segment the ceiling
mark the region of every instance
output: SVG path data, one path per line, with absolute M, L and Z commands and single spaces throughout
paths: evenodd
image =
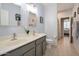
M 75 3 L 58 3 L 57 6 L 58 10 L 57 8 L 58 12 L 69 10 L 73 8 L 74 4 Z

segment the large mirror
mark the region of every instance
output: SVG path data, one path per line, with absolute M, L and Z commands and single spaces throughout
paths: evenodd
M 11 3 L 0 3 L 0 26 L 10 26 L 8 25 L 15 26 L 16 25 L 17 26 L 18 21 L 22 20 L 21 19 L 20 16 L 21 18 L 20 13 L 21 7 L 18 5 Z
M 29 16 L 28 20 L 29 26 L 34 27 L 36 26 L 37 20 L 36 14 L 35 14 L 31 12 L 29 12 Z

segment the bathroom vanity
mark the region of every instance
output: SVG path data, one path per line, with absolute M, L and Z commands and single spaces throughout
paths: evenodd
M 17 39 L 13 41 L 10 40 L 12 39 L 8 39 L 11 37 L 7 37 L 9 38 L 6 40 L 2 40 L 4 41 L 0 42 L 0 55 L 3 56 L 40 56 L 44 55 L 46 48 L 46 34 L 40 33 L 38 34 L 32 35 L 22 36 L 22 35 L 17 37 Z

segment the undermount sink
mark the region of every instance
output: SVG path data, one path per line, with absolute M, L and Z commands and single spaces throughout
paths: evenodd
M 11 40 L 13 39 L 10 39 L 6 40 L 4 42 L 0 43 L 0 45 L 3 45 L 1 46 L 0 47 L 0 48 L 4 48 L 5 46 L 9 47 L 7 46 L 12 46 L 17 45 L 23 42 L 24 42 L 26 41 L 21 39 L 17 39 Z
M 12 37 L 5 38 L 6 40 L 0 42 L 0 49 L 1 47 L 0 52 L 2 48 L 3 49 L 4 49 L 6 45 L 7 49 L 8 48 L 11 46 L 15 46 L 23 44 L 23 42 L 27 41 L 27 42 L 33 38 L 33 39 L 39 36 L 40 35 L 35 34 L 35 36 L 31 35 L 27 35 L 23 36 L 22 35 L 15 37 L 17 38 L 12 40 Z

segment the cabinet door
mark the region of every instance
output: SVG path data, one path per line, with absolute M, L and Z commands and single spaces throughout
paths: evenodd
M 46 36 L 44 36 L 43 39 L 43 56 L 45 54 L 46 48 Z
M 43 41 L 43 54 L 45 54 L 46 46 L 46 41 Z
M 24 54 L 23 56 L 35 56 L 35 48 L 32 49 Z
M 42 56 L 43 55 L 42 52 L 42 44 L 40 44 L 36 46 L 36 56 Z

